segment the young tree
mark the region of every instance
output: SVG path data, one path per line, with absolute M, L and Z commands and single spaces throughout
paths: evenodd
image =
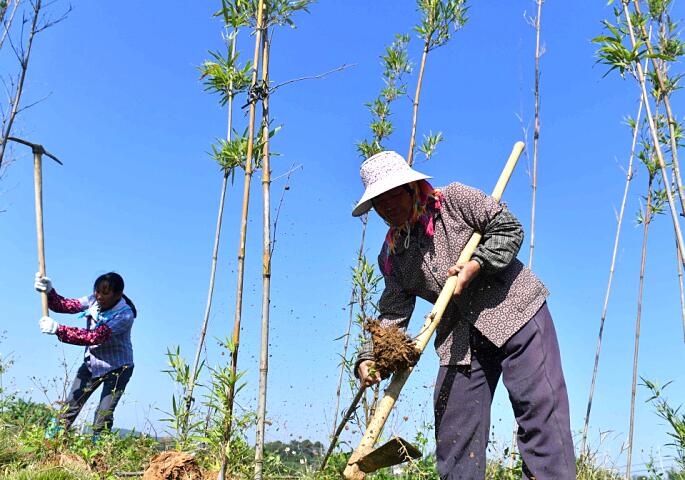
M 372 115 L 370 127 L 372 135 L 370 140 L 362 140 L 356 145 L 361 158 L 367 158 L 383 150 L 383 143 L 387 140 L 394 130 L 391 118 L 391 104 L 406 93 L 405 75 L 411 73 L 412 68 L 407 53 L 408 35 L 396 35 L 394 40 L 381 57 L 384 86 L 377 98 L 366 104 Z M 334 436 L 339 412 L 343 379 L 346 372 L 350 375 L 351 388 L 354 389 L 354 375 L 350 370 L 353 366 L 353 361 L 347 358 L 352 326 L 355 322 L 362 332 L 366 313 L 366 299 L 369 291 L 374 291 L 379 279 L 373 264 L 369 264 L 364 253 L 365 237 L 369 214 L 364 214 L 361 218 L 362 227 L 360 243 L 356 257 L 356 264 L 352 269 L 352 288 L 348 306 L 349 316 L 346 332 L 343 336 L 340 371 L 336 393 L 336 400 L 333 417 L 332 436 Z M 365 403 L 365 412 L 368 418 L 369 405 Z
M 22 98 L 34 41 L 39 34 L 65 19 L 70 11 L 70 6 L 58 17 L 53 18 L 45 14 L 42 0 L 31 0 L 23 4 L 25 8 L 22 12 L 21 27 L 14 35 L 11 28 L 15 14 L 21 2 L 15 0 L 9 19 L 4 23 L 2 35 L 0 39 L 0 49 L 6 38 L 19 65 L 19 72 L 15 75 L 10 75 L 4 82 L 9 85 L 8 104 L 1 107 L 2 122 L 0 128 L 1 132 L 0 143 L 0 169 L 2 168 L 8 141 L 17 116 L 24 110 L 36 103 L 22 106 Z M 4 19 L 9 4 L 3 1 L 0 13 Z M 25 39 L 24 34 L 26 25 L 30 25 Z
M 414 28 L 423 42 L 423 49 L 413 104 L 412 124 L 407 161 L 409 165 L 413 164 L 416 139 L 417 121 L 420 96 L 427 57 L 429 52 L 447 43 L 451 37 L 453 28 L 456 31 L 462 28 L 467 20 L 466 13 L 467 9 L 465 0 L 417 0 L 417 5 L 422 16 L 421 23 Z
M 535 221 L 537 190 L 538 147 L 540 132 L 540 59 L 544 52 L 544 48 L 540 45 L 541 17 L 543 0 L 536 0 L 537 8 L 537 14 L 535 18 L 531 19 L 536 33 L 535 65 L 534 96 L 534 121 L 533 144 L 533 165 L 531 174 L 532 180 L 531 189 L 532 187 L 531 214 L 530 237 L 529 257 L 528 267 L 532 269 L 535 243 Z
M 634 11 L 637 19 L 638 36 L 646 48 L 653 67 L 652 73 L 650 77 L 657 99 L 663 103 L 667 116 L 669 144 L 671 156 L 675 189 L 679 196 L 682 214 L 685 215 L 685 202 L 678 158 L 678 141 L 682 136 L 682 127 L 676 119 L 671 107 L 670 98 L 673 92 L 679 88 L 680 75 L 674 76 L 669 76 L 669 65 L 674 62 L 685 53 L 685 45 L 678 37 L 678 24 L 670 19 L 669 11 L 673 0 L 651 0 L 647 1 L 648 15 L 645 19 L 642 13 L 639 0 L 633 0 Z M 658 41 L 656 48 L 652 45 L 651 37 L 648 33 L 647 23 L 652 23 L 656 27 Z M 625 0 L 623 5 L 627 8 L 627 1 Z
M 268 92 L 262 100 L 262 134 L 265 141 L 263 150 L 262 165 L 263 219 L 262 289 L 261 340 L 259 372 L 260 372 L 255 450 L 255 480 L 263 479 L 264 445 L 266 410 L 268 366 L 268 351 L 269 329 L 271 267 L 271 221 L 270 210 L 271 206 L 270 197 L 271 171 L 269 152 L 269 97 Z M 269 32 L 267 28 L 262 38 L 262 76 L 261 80 L 264 85 L 269 85 L 269 55 L 270 51 Z
M 604 328 L 615 268 L 620 236 L 629 189 L 634 175 L 633 162 L 635 155 L 635 148 L 641 123 L 641 118 L 644 101 L 641 97 L 641 99 L 636 118 L 627 120 L 632 129 L 632 140 L 623 195 L 619 211 L 609 274 L 608 283 L 606 291 L 601 315 L 591 383 L 581 439 L 580 454 L 584 455 L 588 454 L 587 447 L 587 438 L 592 404 L 598 371 Z
M 642 301 L 643 296 L 649 227 L 654 216 L 663 212 L 664 204 L 667 200 L 665 191 L 655 186 L 658 181 L 659 166 L 654 158 L 654 150 L 648 141 L 644 141 L 642 151 L 638 155 L 647 169 L 648 175 L 648 181 L 645 210 L 638 215 L 638 223 L 643 225 L 643 236 L 640 269 L 639 289 L 638 293 L 633 362 L 633 370 L 631 394 L 630 418 L 627 455 L 626 478 L 631 478 L 631 469 L 633 448 L 635 407 L 639 350 L 639 344 L 641 325 Z
M 265 0 L 258 0 L 255 17 L 255 43 L 253 59 L 251 66 L 251 75 L 250 88 L 248 94 L 249 116 L 243 197 L 241 223 L 239 241 L 236 301 L 231 351 L 231 372 L 233 376 L 237 376 L 237 363 L 238 357 L 243 295 L 244 269 L 249 200 L 251 181 L 253 170 L 254 140 L 256 107 L 256 103 L 263 90 L 262 86 L 258 81 L 258 70 L 262 45 L 262 37 L 265 25 L 264 18 Z M 228 393 L 226 406 L 229 419 L 231 418 L 234 404 L 235 385 L 232 384 Z M 222 470 L 226 467 L 224 462 Z M 231 438 L 229 433 L 226 438 Z M 230 420 L 228 427 L 230 431 Z
M 185 391 L 185 407 L 189 418 L 193 400 L 193 393 L 200 367 L 200 359 L 205 340 L 212 304 L 224 205 L 229 177 L 233 180 L 236 169 L 244 167 L 246 154 L 245 147 L 247 142 L 245 137 L 232 138 L 233 128 L 233 107 L 235 96 L 246 90 L 249 81 L 248 74 L 250 68 L 249 64 L 241 68 L 238 64 L 237 37 L 239 28 L 248 26 L 246 0 L 222 0 L 222 10 L 218 13 L 224 21 L 224 40 L 227 45 L 228 57 L 218 52 L 210 52 L 213 59 L 204 62 L 200 68 L 206 91 L 220 95 L 220 104 L 227 107 L 227 131 L 225 140 L 221 139 L 218 146 L 212 144 L 212 156 L 221 168 L 223 176 L 211 264 L 207 301 L 194 361 Z
M 271 136 L 270 125 L 269 100 L 270 96 L 269 63 L 270 45 L 269 28 L 281 25 L 294 26 L 293 14 L 298 11 L 306 11 L 312 0 L 299 0 L 294 2 L 285 0 L 267 0 L 264 5 L 264 30 L 262 36 L 261 82 L 264 91 L 261 99 L 262 111 L 261 127 L 262 131 L 262 175 L 263 209 L 262 303 L 261 322 L 260 374 L 255 449 L 255 480 L 262 480 L 264 473 L 264 444 L 266 417 L 269 344 L 269 335 L 271 268 L 272 248 L 270 187 L 271 183 L 271 171 L 269 141 Z

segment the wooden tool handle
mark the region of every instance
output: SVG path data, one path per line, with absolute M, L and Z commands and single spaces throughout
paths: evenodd
M 44 244 L 43 213 L 42 190 L 42 159 L 40 153 L 34 152 L 34 175 L 35 197 L 36 223 L 38 258 L 38 271 L 41 276 L 46 276 L 46 268 Z M 41 292 L 42 316 L 48 316 L 49 312 L 48 307 L 48 299 L 47 292 Z
M 365 475 L 358 467 L 356 462 L 372 450 L 401 391 L 414 367 L 406 369 L 395 373 L 367 427 L 366 431 L 357 449 L 353 452 L 343 473 L 344 477 L 348 480 L 362 480 Z M 447 280 L 431 312 L 426 318 L 424 325 L 416 340 L 416 348 L 421 355 L 429 340 L 439 323 L 447 305 L 452 298 L 457 282 L 457 276 L 450 276 Z M 521 142 L 516 142 L 509 157 L 502 173 L 492 193 L 492 197 L 499 201 L 501 197 L 525 145 Z M 458 263 L 463 263 L 469 261 L 480 242 L 482 234 L 475 232 L 458 257 Z

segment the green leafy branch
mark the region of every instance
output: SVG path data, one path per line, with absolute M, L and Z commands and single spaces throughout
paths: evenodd
M 468 9 L 465 0 L 418 0 L 417 5 L 422 14 L 422 22 L 414 28 L 420 37 L 424 40 L 427 52 L 441 46 L 448 42 L 452 35 L 452 31 L 456 31 L 463 27 L 468 19 L 466 15 Z
M 410 36 L 397 34 L 391 45 L 386 48 L 386 53 L 380 57 L 383 68 L 383 80 L 385 85 L 377 98 L 366 104 L 372 115 L 370 126 L 372 133 L 372 140 L 362 140 L 357 145 L 357 150 L 363 158 L 367 158 L 383 150 L 383 141 L 391 136 L 394 130 L 390 117 L 391 113 L 390 104 L 401 96 L 406 95 L 407 87 L 403 76 L 412 72 L 412 65 L 408 58 L 407 48 Z

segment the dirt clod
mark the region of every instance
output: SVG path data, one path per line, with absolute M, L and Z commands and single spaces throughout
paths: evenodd
M 60 453 L 56 458 L 56 462 L 59 466 L 72 469 L 83 471 L 91 471 L 91 467 L 87 463 L 87 462 L 80 457 L 76 455 L 68 453 Z
M 385 327 L 381 327 L 379 320 L 368 320 L 366 324 L 365 328 L 371 335 L 373 343 L 373 351 L 376 369 L 384 379 L 388 377 L 393 373 L 407 368 L 415 364 L 419 357 L 419 353 L 416 349 L 414 340 L 403 331 L 395 326 Z
M 143 476 L 143 480 L 203 480 L 203 473 L 192 455 L 183 452 L 171 451 L 165 451 L 152 458 L 148 467 L 145 471 Z

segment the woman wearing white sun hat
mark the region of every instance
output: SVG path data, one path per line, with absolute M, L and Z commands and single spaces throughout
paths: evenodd
M 366 190 L 351 214 L 358 217 L 373 208 L 390 227 L 380 252 L 378 261 L 386 284 L 379 303 L 381 325 L 406 328 L 414 308 L 416 297 L 435 302 L 448 276 L 458 275 L 454 298 L 448 305 L 436 332 L 435 345 L 440 362 L 434 397 L 437 466 L 441 479 L 481 479 L 485 477 L 486 454 L 490 425 L 490 408 L 497 383 L 502 375 L 519 426 L 518 444 L 523 460 L 524 479 L 561 480 L 575 479 L 575 457 L 570 428 L 568 400 L 555 330 L 546 302 L 548 290 L 516 257 L 523 239 L 522 224 L 501 204 L 479 190 L 457 183 L 436 190 L 425 180 L 431 177 L 413 170 L 397 152 L 385 151 L 372 156 L 363 163 L 360 172 Z M 372 345 L 363 345 L 354 370 L 362 383 L 368 386 L 381 380 L 373 368 Z M 480 232 L 484 238 L 469 262 L 457 265 L 459 255 L 474 231 Z

